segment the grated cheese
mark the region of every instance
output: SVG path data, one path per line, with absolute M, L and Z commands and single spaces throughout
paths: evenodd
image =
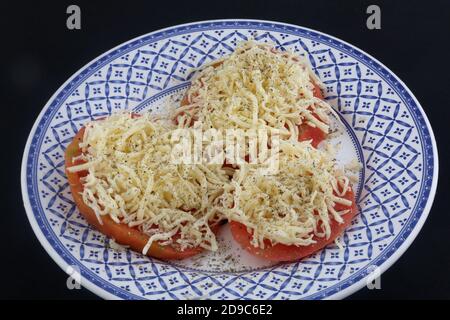
M 228 128 L 251 129 L 263 128 L 268 129 L 279 129 L 283 137 L 296 139 L 299 133 L 297 125 L 304 123 L 328 133 L 329 129 L 329 122 L 328 113 L 334 113 L 331 107 L 325 102 L 313 96 L 314 83 L 321 84 L 305 59 L 288 52 L 281 52 L 268 45 L 248 41 L 241 43 L 232 54 L 218 61 L 214 61 L 196 74 L 188 91 L 187 98 L 188 103 L 177 110 L 175 115 L 178 119 L 178 123 L 189 125 L 194 121 L 202 122 L 203 128 L 223 129 Z
M 343 222 L 342 216 L 350 210 L 334 211 L 334 205 L 338 203 L 350 206 L 352 201 L 342 198 L 350 187 L 348 179 L 344 176 L 337 176 L 334 163 L 328 152 L 313 148 L 309 142 L 302 142 L 282 141 L 280 145 L 279 162 L 279 171 L 273 175 L 266 175 L 261 173 L 261 166 L 248 164 L 243 165 L 239 171 L 235 173 L 232 183 L 234 191 L 225 195 L 234 200 L 229 203 L 234 203 L 233 207 L 225 210 L 225 214 L 228 219 L 244 224 L 253 235 L 252 244 L 256 247 L 265 248 L 264 239 L 269 240 L 273 244 L 281 243 L 286 245 L 307 246 L 316 242 L 312 236 L 329 238 L 331 231 L 330 223 L 332 218 L 339 223 Z
M 83 182 L 84 188 L 82 194 L 84 202 L 95 211 L 100 224 L 102 216 L 109 215 L 115 222 L 127 224 L 131 227 L 136 227 L 151 237 L 143 251 L 145 255 L 154 240 L 164 245 L 172 244 L 182 249 L 199 246 L 209 250 L 218 250 L 215 236 L 211 230 L 210 224 L 220 219 L 220 196 L 224 187 L 229 181 L 229 177 L 220 165 L 202 165 L 174 164 L 171 158 L 173 125 L 166 121 L 152 118 L 147 115 L 137 118 L 124 113 L 113 115 L 106 119 L 88 123 L 81 143 L 83 164 L 69 167 L 68 171 L 75 172 L 88 169 L 88 173 Z M 179 233 L 179 238 L 174 241 L 172 237 Z

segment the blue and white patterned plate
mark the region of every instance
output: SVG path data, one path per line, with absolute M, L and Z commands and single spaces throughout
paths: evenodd
M 281 23 L 250 20 L 224 20 L 185 24 L 144 35 L 117 47 L 91 62 L 68 80 L 50 99 L 33 126 L 24 152 L 22 168 L 22 194 L 29 220 L 38 238 L 51 257 L 68 273 L 71 267 L 80 272 L 82 285 L 104 298 L 155 299 L 211 298 L 216 299 L 306 299 L 343 298 L 365 285 L 368 274 L 378 266 L 381 272 L 387 269 L 410 245 L 425 221 L 433 200 L 437 183 L 438 165 L 437 150 L 431 127 L 420 105 L 405 85 L 388 69 L 369 55 L 338 39 L 306 28 Z M 229 239 L 229 231 L 225 229 L 220 236 L 222 249 L 220 254 L 204 254 L 188 261 L 173 263 L 158 261 L 127 250 L 112 250 L 109 240 L 89 226 L 79 214 L 72 200 L 64 172 L 63 156 L 66 146 L 84 123 L 122 109 L 156 112 L 177 100 L 187 87 L 194 68 L 233 51 L 237 43 L 248 38 L 261 42 L 271 42 L 281 49 L 288 49 L 308 57 L 314 70 L 324 83 L 326 100 L 339 112 L 346 127 L 344 146 L 345 153 L 356 157 L 363 165 L 356 187 L 360 212 L 342 238 L 344 250 L 333 245 L 300 262 L 280 265 L 268 265 L 241 252 Z

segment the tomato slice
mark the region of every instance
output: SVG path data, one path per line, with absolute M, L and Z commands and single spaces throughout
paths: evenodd
M 77 160 L 73 163 L 73 158 L 80 155 L 82 151 L 79 146 L 80 141 L 82 141 L 85 128 L 82 127 L 67 148 L 65 155 L 66 174 L 69 182 L 73 198 L 80 212 L 88 222 L 105 235 L 114 239 L 117 243 L 128 246 L 132 249 L 141 253 L 148 241 L 149 237 L 141 232 L 136 228 L 132 228 L 125 224 L 119 224 L 114 221 L 108 216 L 102 216 L 102 224 L 99 222 L 95 213 L 83 200 L 81 194 L 83 187 L 80 179 L 88 173 L 86 171 L 74 172 L 69 172 L 67 168 L 76 164 L 81 164 L 82 160 Z M 174 260 L 184 259 L 195 255 L 203 251 L 201 247 L 189 248 L 181 251 L 171 246 L 164 246 L 154 241 L 146 255 L 161 259 Z M 219 224 L 210 227 L 215 234 L 218 230 Z M 139 115 L 133 115 L 134 118 Z
M 340 204 L 335 204 L 335 209 L 338 211 L 349 209 L 351 211 L 341 217 L 344 219 L 343 223 L 339 223 L 333 219 L 330 224 L 331 230 L 331 234 L 328 239 L 315 236 L 313 238 L 317 243 L 307 246 L 300 246 L 279 244 L 271 245 L 269 241 L 265 242 L 265 248 L 263 249 L 254 247 L 251 243 L 252 234 L 247 232 L 246 226 L 238 222 L 232 221 L 230 222 L 230 226 L 233 237 L 244 249 L 253 255 L 272 261 L 281 262 L 294 261 L 299 260 L 323 248 L 334 241 L 337 237 L 343 233 L 346 228 L 350 225 L 351 221 L 357 212 L 357 209 L 354 192 L 350 189 L 343 197 L 353 202 L 350 208 Z

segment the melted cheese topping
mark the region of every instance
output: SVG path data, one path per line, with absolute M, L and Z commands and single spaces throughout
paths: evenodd
M 82 194 L 84 202 L 93 209 L 101 223 L 101 216 L 108 215 L 116 222 L 128 224 L 131 228 L 138 226 L 141 231 L 151 237 L 143 251 L 145 255 L 154 240 L 163 245 L 173 245 L 182 249 L 199 246 L 209 250 L 218 250 L 215 236 L 211 230 L 210 225 L 220 219 L 220 199 L 224 186 L 229 183 L 229 177 L 219 165 L 198 165 L 176 164 L 171 157 L 173 126 L 164 120 L 156 120 L 146 116 L 135 118 L 128 114 L 117 114 L 105 119 L 88 123 L 81 143 L 83 164 L 67 168 L 71 172 L 89 170 L 83 181 L 84 188 Z M 175 234 L 177 239 L 172 239 Z
M 309 142 L 300 142 L 294 143 L 285 141 L 280 143 L 279 164 L 279 172 L 274 175 L 265 175 L 262 167 L 248 164 L 242 166 L 233 179 L 233 191 L 228 193 L 229 203 L 233 203 L 233 207 L 226 210 L 226 216 L 230 219 L 244 224 L 253 235 L 252 244 L 256 247 L 265 248 L 264 239 L 269 240 L 273 244 L 281 243 L 286 245 L 307 246 L 316 242 L 312 236 L 329 238 L 331 232 L 330 223 L 332 218 L 340 223 L 344 220 L 340 217 L 350 210 L 337 211 L 333 209 L 336 202 L 349 206 L 353 203 L 343 197 L 350 187 L 348 179 L 344 176 L 337 176 L 333 160 L 330 157 L 329 153 L 313 148 Z
M 327 134 L 329 129 L 327 113 L 332 111 L 331 107 L 325 102 L 313 96 L 314 86 L 312 82 L 320 83 L 305 60 L 288 52 L 280 52 L 267 45 L 247 41 L 243 43 L 229 56 L 219 61 L 214 62 L 197 73 L 187 94 L 188 103 L 177 110 L 178 123 L 189 125 L 194 121 L 202 122 L 203 128 L 223 129 L 228 128 L 251 129 L 261 128 L 270 129 L 276 128 L 280 130 L 282 137 L 296 140 L 299 134 L 297 125 L 305 123 L 313 127 L 318 127 Z

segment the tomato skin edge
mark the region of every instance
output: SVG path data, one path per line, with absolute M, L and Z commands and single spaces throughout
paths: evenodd
M 89 224 L 93 226 L 99 231 L 105 235 L 113 239 L 119 244 L 128 246 L 133 250 L 141 253 L 148 241 L 149 237 L 135 228 L 132 228 L 125 224 L 119 224 L 114 221 L 108 216 L 101 216 L 102 224 L 99 221 L 94 211 L 84 202 L 80 193 L 83 189 L 80 179 L 83 175 L 78 172 L 69 172 L 67 168 L 74 165 L 73 158 L 81 154 L 79 143 L 82 140 L 85 128 L 82 127 L 67 148 L 65 154 L 65 172 L 67 176 L 74 201 L 79 211 Z M 182 251 L 179 251 L 170 246 L 163 246 L 154 241 L 145 255 L 156 258 L 168 260 L 178 260 L 191 257 L 203 251 L 203 248 L 198 247 L 194 248 L 188 248 Z M 212 231 L 216 232 L 219 226 L 214 226 Z

